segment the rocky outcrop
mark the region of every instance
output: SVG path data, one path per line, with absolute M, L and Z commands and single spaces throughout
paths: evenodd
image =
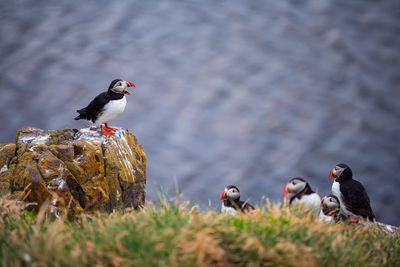
M 45 203 L 49 204 L 49 208 L 57 217 L 66 211 L 71 218 L 85 210 L 91 211 L 96 210 L 109 212 L 117 208 L 123 208 L 130 207 L 137 208 L 144 205 L 145 199 L 146 169 L 146 157 L 144 149 L 138 144 L 132 133 L 125 129 L 118 129 L 114 136 L 104 136 L 96 129 L 85 128 L 80 130 L 69 128 L 47 131 L 31 127 L 26 127 L 17 131 L 15 143 L 5 144 L 0 144 L 0 196 L 11 195 L 11 197 L 35 203 L 32 207 L 37 210 Z

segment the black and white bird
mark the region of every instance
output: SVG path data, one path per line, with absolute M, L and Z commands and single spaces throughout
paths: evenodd
M 352 178 L 352 171 L 348 165 L 342 163 L 337 165 L 331 170 L 329 175 L 329 179 L 334 179 L 332 186 L 332 194 L 336 196 L 339 200 L 342 213 L 353 223 L 358 223 L 360 217 L 372 221 L 375 219 L 373 212 L 370 205 L 370 200 L 368 195 L 365 189 L 361 183 L 357 181 Z
M 337 222 L 341 219 L 340 208 L 340 204 L 339 199 L 334 195 L 330 194 L 320 199 L 322 200 L 321 201 L 321 210 L 319 214 L 319 218 L 321 221 L 332 222 Z
M 234 185 L 230 185 L 226 187 L 221 195 L 220 199 L 223 200 L 221 211 L 223 213 L 227 213 L 233 216 L 237 215 L 236 214 L 236 210 L 240 210 L 244 212 L 245 211 L 254 210 L 254 207 L 246 201 L 240 201 L 240 192 L 238 188 Z
M 80 114 L 74 119 L 77 120 L 84 119 L 92 121 L 95 125 L 100 126 L 101 130 L 104 135 L 113 135 L 116 128 L 109 127 L 107 123 L 115 119 L 120 116 L 123 112 L 125 108 L 126 104 L 126 99 L 125 95 L 131 95 L 131 93 L 127 91 L 127 87 L 136 87 L 133 83 L 129 81 L 125 81 L 121 79 L 114 79 L 111 83 L 107 91 L 102 93 L 97 96 L 90 102 L 88 106 L 76 111 Z M 103 130 L 103 124 L 105 125 Z
M 311 209 L 316 210 L 314 211 L 319 211 L 320 203 L 320 196 L 315 192 L 311 188 L 308 182 L 304 179 L 300 177 L 295 177 L 290 180 L 285 186 L 282 193 L 285 196 L 289 196 L 290 200 L 289 204 L 299 203 L 303 203 Z

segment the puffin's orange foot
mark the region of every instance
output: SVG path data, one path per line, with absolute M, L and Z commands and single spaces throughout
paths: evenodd
M 107 123 L 105 123 L 105 129 L 108 131 L 117 131 L 118 129 L 117 128 L 109 127 Z
M 359 218 L 358 218 L 355 220 L 351 219 L 350 215 L 349 217 L 348 215 L 348 219 L 350 223 L 359 223 Z
M 114 135 L 114 133 L 110 131 L 103 129 L 102 125 L 101 127 L 101 130 L 104 135 Z
M 116 133 L 109 131 L 103 131 L 101 132 L 105 135 L 113 135 Z
M 117 131 L 118 129 L 117 128 L 109 127 L 106 129 L 112 131 Z

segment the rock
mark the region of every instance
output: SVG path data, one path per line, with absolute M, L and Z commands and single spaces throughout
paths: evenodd
M 9 180 L 7 177 L 9 166 L 11 160 L 15 155 L 16 145 L 14 144 L 0 144 L 0 192 L 8 192 L 10 188 L 10 185 Z
M 84 210 L 91 211 L 97 210 L 110 212 L 115 209 L 131 207 L 136 209 L 144 205 L 145 199 L 146 169 L 146 157 L 144 149 L 138 144 L 132 133 L 125 129 L 119 128 L 113 136 L 104 136 L 97 129 L 85 128 L 80 130 L 69 128 L 58 130 L 46 130 L 30 127 L 26 127 L 17 131 L 15 143 L 5 144 L 0 144 L 0 197 L 9 194 L 16 199 L 37 203 L 32 207 L 38 211 L 44 203 L 49 203 L 49 207 L 55 216 L 60 216 L 65 210 L 70 217 L 74 217 Z
M 388 233 L 397 233 L 395 232 L 399 231 L 399 227 L 383 223 L 379 222 L 376 222 L 377 225 L 383 230 Z

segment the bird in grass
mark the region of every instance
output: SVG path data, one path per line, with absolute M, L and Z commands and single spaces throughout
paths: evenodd
M 289 196 L 290 200 L 289 204 L 302 203 L 306 204 L 309 208 L 314 209 L 319 211 L 320 203 L 320 196 L 315 192 L 311 188 L 308 182 L 303 178 L 299 177 L 295 177 L 290 180 L 285 186 L 282 193 L 285 196 Z
M 114 79 L 110 84 L 108 91 L 102 93 L 97 96 L 90 102 L 88 106 L 76 111 L 80 114 L 74 118 L 76 120 L 85 119 L 93 122 L 96 126 L 100 126 L 101 130 L 104 135 L 114 135 L 114 133 L 117 129 L 108 126 L 108 122 L 113 120 L 120 116 L 123 112 L 125 108 L 126 104 L 126 99 L 125 95 L 132 95 L 127 89 L 129 87 L 136 87 L 133 83 L 129 81 L 125 81 L 121 79 Z
M 358 223 L 360 218 L 367 219 L 370 221 L 374 221 L 375 217 L 370 205 L 370 200 L 368 195 L 365 189 L 361 183 L 353 179 L 352 171 L 348 165 L 342 163 L 337 165 L 330 171 L 329 178 L 334 180 L 332 186 L 332 194 L 336 196 L 339 200 L 341 209 L 345 216 L 347 216 L 351 223 Z
M 339 199 L 334 195 L 330 194 L 320 199 L 322 200 L 321 201 L 321 210 L 319 214 L 319 218 L 321 221 L 332 222 L 337 222 L 341 219 L 340 208 L 340 204 Z
M 239 210 L 243 212 L 247 211 L 254 210 L 254 207 L 246 201 L 241 201 L 240 198 L 240 192 L 238 188 L 234 185 L 228 185 L 224 190 L 221 195 L 220 199 L 223 200 L 221 211 L 223 213 L 227 213 L 233 216 L 237 215 L 236 214 L 236 211 Z

